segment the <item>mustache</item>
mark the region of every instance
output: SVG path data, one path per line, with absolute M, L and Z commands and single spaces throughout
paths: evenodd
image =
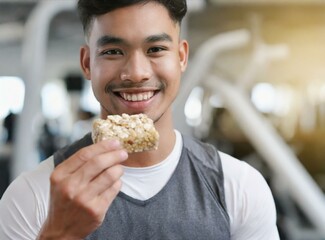
M 163 90 L 166 88 L 166 84 L 162 82 L 147 82 L 149 81 L 141 82 L 134 82 L 127 80 L 124 81 L 119 83 L 113 82 L 107 83 L 105 86 L 105 93 L 114 92 L 121 89 L 128 89 L 147 88 L 153 88 L 159 90 Z

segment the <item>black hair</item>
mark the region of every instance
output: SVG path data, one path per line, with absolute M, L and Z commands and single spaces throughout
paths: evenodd
M 92 21 L 94 17 L 110 12 L 116 9 L 126 7 L 131 5 L 143 3 L 144 4 L 150 2 L 155 2 L 162 5 L 167 9 L 172 20 L 179 24 L 180 24 L 187 11 L 187 5 L 186 0 L 78 0 L 78 11 L 79 15 L 83 28 L 85 34 L 87 35 Z

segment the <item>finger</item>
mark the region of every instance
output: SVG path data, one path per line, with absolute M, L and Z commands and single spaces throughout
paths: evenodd
M 89 201 L 87 202 L 82 202 L 81 205 L 86 207 L 86 209 L 88 209 L 89 214 L 94 217 L 97 218 L 98 222 L 102 222 L 111 204 L 116 197 L 119 192 L 121 188 L 122 184 L 120 180 L 117 180 L 111 187 L 107 189 L 100 195 L 96 196 Z
M 119 164 L 123 161 L 127 159 L 128 155 L 126 151 L 124 150 L 116 150 L 111 152 L 100 154 L 87 161 L 87 162 L 71 175 L 71 179 L 72 177 L 76 183 L 76 184 L 83 185 L 83 184 L 87 185 L 95 178 L 99 175 L 106 171 L 108 171 L 113 166 L 117 164 Z
M 123 170 L 122 165 L 118 164 L 104 171 L 91 181 L 89 185 L 82 190 L 82 192 L 78 195 L 79 201 L 86 202 L 91 200 L 99 196 L 104 192 L 112 187 L 116 182 L 120 180 L 120 179 L 123 174 Z
M 98 196 L 97 200 L 97 204 L 106 205 L 107 205 L 107 207 L 106 211 L 116 197 L 120 191 L 122 186 L 122 184 L 121 180 L 119 180 L 115 182 L 114 183 L 111 187 L 107 189 Z
M 119 149 L 121 149 L 121 145 L 119 141 L 115 140 L 105 140 L 98 143 L 85 147 L 78 151 L 73 155 L 66 160 L 64 161 L 56 167 L 56 171 L 61 172 L 62 172 L 62 176 L 63 175 L 69 174 L 74 172 L 92 158 L 97 155 Z

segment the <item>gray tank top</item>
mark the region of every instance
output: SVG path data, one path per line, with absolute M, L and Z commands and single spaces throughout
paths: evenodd
M 185 240 L 226 240 L 230 239 L 230 227 L 229 218 L 226 209 L 222 168 L 220 159 L 216 150 L 213 146 L 198 141 L 194 139 L 183 136 L 183 148 L 179 163 L 170 179 L 163 189 L 150 199 L 143 201 L 135 199 L 121 192 L 118 195 L 111 205 L 101 226 L 85 239 L 91 240 L 93 239 L 108 240 Z M 92 144 L 91 136 L 88 133 L 84 138 L 73 144 L 60 150 L 54 154 L 54 161 L 56 166 L 82 147 Z

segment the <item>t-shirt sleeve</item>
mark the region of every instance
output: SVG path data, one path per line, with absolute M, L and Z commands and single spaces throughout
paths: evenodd
M 7 189 L 0 201 L 0 239 L 13 240 L 35 240 L 47 214 L 48 188 L 48 179 L 49 173 L 37 170 L 27 174 L 23 174 L 14 180 Z M 39 168 L 48 168 L 45 163 Z
M 279 238 L 278 230 L 276 224 L 276 210 L 273 197 L 269 187 L 262 175 L 255 169 L 246 163 L 233 158 L 225 154 L 221 154 L 222 161 L 225 179 L 225 194 L 228 213 L 230 218 L 231 228 L 231 240 L 278 240 Z

